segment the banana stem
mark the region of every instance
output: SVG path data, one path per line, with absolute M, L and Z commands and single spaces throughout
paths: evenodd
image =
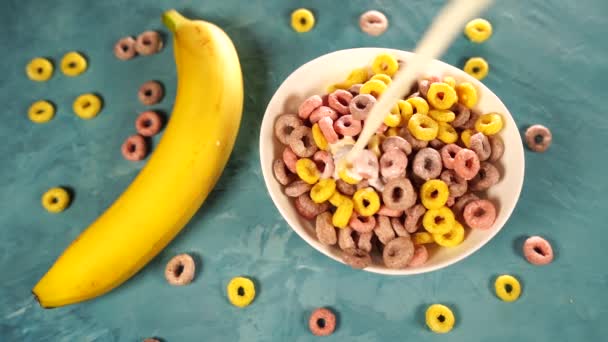
M 162 17 L 162 21 L 165 26 L 173 33 L 175 33 L 180 25 L 184 22 L 188 20 L 187 19 L 175 10 L 171 9 L 163 13 Z

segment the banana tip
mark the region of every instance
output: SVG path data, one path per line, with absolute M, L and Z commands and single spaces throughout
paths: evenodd
M 182 22 L 186 21 L 186 18 L 184 17 L 178 12 L 174 9 L 172 9 L 163 13 L 162 17 L 162 21 L 165 26 L 172 32 L 175 33 Z
M 55 307 L 47 306 L 43 305 L 40 301 L 39 297 L 38 296 L 34 291 L 31 291 L 32 295 L 36 301 L 40 306 L 41 308 L 46 309 L 52 309 Z

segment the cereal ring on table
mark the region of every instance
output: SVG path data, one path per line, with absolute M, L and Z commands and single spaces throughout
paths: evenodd
M 372 36 L 378 36 L 384 33 L 388 27 L 388 20 L 385 15 L 381 12 L 375 10 L 371 10 L 364 13 L 360 16 L 359 24 L 362 31 Z
M 491 201 L 487 200 L 476 200 L 467 204 L 464 209 L 463 216 L 465 221 L 468 226 L 472 228 L 485 230 L 491 228 L 496 218 L 496 209 L 494 205 Z
M 79 96 L 74 100 L 73 105 L 73 110 L 75 114 L 81 118 L 86 120 L 91 119 L 98 115 L 102 107 L 102 101 L 100 97 L 94 94 L 90 93 L 86 93 Z
M 451 109 L 451 111 L 455 113 L 455 118 L 451 123 L 452 127 L 459 128 L 463 126 L 469 121 L 470 117 L 470 109 L 463 105 L 459 103 L 456 103 Z
M 380 157 L 381 153 L 380 149 L 380 145 L 383 140 L 384 136 L 380 133 L 375 133 L 370 139 L 367 146 L 367 150 L 371 151 L 372 152 L 377 156 L 375 157 Z
M 136 40 L 135 49 L 138 54 L 145 56 L 155 54 L 162 50 L 163 46 L 163 41 L 161 36 L 158 32 L 152 31 L 145 31 L 138 36 Z
M 357 247 L 362 250 L 368 253 L 370 253 L 373 247 L 372 244 L 373 233 L 372 232 L 368 232 L 366 233 L 358 233 L 358 236 Z
M 29 108 L 28 111 L 28 117 L 32 122 L 37 123 L 45 123 L 49 121 L 54 117 L 55 113 L 55 109 L 54 105 L 50 102 L 45 100 L 35 101 Z
M 530 126 L 525 133 L 525 137 L 526 143 L 529 149 L 535 152 L 545 152 L 550 146 L 552 142 L 552 135 L 550 130 L 546 127 L 539 124 Z
M 453 198 L 461 196 L 465 194 L 467 190 L 468 186 L 467 181 L 462 178 L 455 173 L 455 171 L 447 169 L 449 170 L 443 170 L 440 176 L 441 180 L 442 180 L 447 184 L 449 193 L 449 197 Z
M 435 333 L 447 333 L 452 330 L 455 323 L 455 319 L 454 315 L 450 309 L 446 306 L 439 304 L 433 304 L 427 309 L 425 317 L 427 326 Z
M 348 90 L 353 96 L 354 97 L 358 95 L 359 95 L 360 90 L 363 85 L 362 83 L 356 83 L 358 84 L 353 84 Z M 349 112 L 350 110 L 350 105 L 349 107 Z
M 414 158 L 412 170 L 415 175 L 426 181 L 427 180 L 439 177 L 442 170 L 442 161 L 441 156 L 437 150 L 428 147 L 422 149 L 416 154 Z
M 336 180 L 336 186 L 338 191 L 342 194 L 347 196 L 351 196 L 355 193 L 356 189 L 356 185 L 349 184 L 341 179 Z
M 352 200 L 346 197 L 340 204 L 335 211 L 332 218 L 332 222 L 335 227 L 340 228 L 346 228 L 349 222 L 353 212 L 354 208 L 354 204 Z
M 432 179 L 427 181 L 421 186 L 420 191 L 420 196 L 421 202 L 425 208 L 430 209 L 438 209 L 444 206 L 446 203 L 450 193 L 449 194 L 448 185 L 444 181 L 436 179 Z
M 510 275 L 500 275 L 495 281 L 495 290 L 497 297 L 506 302 L 512 302 L 516 300 L 520 297 L 521 293 L 521 286 L 518 280 L 514 277 Z
M 416 203 L 417 195 L 409 179 L 403 177 L 399 178 L 393 178 L 386 183 L 382 192 L 383 203 L 390 209 L 399 210 L 406 210 L 411 207 Z
M 340 249 L 345 250 L 351 248 L 355 248 L 356 244 L 353 238 L 353 231 L 350 227 L 346 227 L 338 230 L 338 245 Z
M 314 141 L 316 146 L 321 150 L 326 151 L 329 149 L 329 145 L 327 140 L 323 134 L 319 126 L 319 123 L 316 123 L 311 127 L 313 139 Z
M 430 84 L 427 96 L 427 102 L 431 105 L 436 109 L 441 109 L 446 110 L 450 108 L 457 102 L 458 98 L 455 90 L 447 84 L 442 82 L 437 82 Z
M 381 243 L 385 245 L 396 237 L 389 217 L 379 215 L 376 220 L 376 225 L 373 230 L 378 239 Z
M 323 105 L 323 99 L 318 95 L 312 95 L 301 103 L 298 109 L 298 116 L 302 119 L 308 119 L 312 112 L 318 108 Z
M 77 52 L 73 51 L 65 54 L 62 59 L 60 64 L 61 70 L 66 76 L 73 77 L 77 76 L 81 74 L 86 71 L 88 65 L 87 61 L 83 55 Z
M 122 61 L 131 59 L 137 55 L 135 48 L 136 42 L 132 37 L 128 36 L 120 39 L 115 44 L 113 49 L 115 57 Z
M 368 94 L 361 94 L 354 97 L 349 104 L 349 109 L 354 119 L 359 120 L 365 120 L 371 109 L 374 105 L 376 103 L 376 99 L 372 95 Z
M 379 73 L 374 75 L 369 79 L 372 80 L 379 80 L 386 84 L 387 86 L 391 84 L 392 82 L 391 76 L 388 75 L 383 73 Z
M 366 217 L 372 216 L 379 210 L 380 206 L 380 199 L 378 195 L 374 189 L 370 187 L 357 190 L 353 196 L 354 210 L 360 215 Z
M 420 114 L 427 115 L 429 111 L 429 106 L 427 102 L 424 98 L 418 97 L 411 97 L 406 100 L 406 102 L 407 102 L 411 105 L 413 110 L 413 114 Z
M 235 306 L 240 307 L 246 307 L 252 303 L 256 295 L 255 286 L 252 280 L 244 277 L 235 277 L 228 283 L 227 288 L 227 293 L 229 301 Z
M 396 217 L 391 217 L 390 219 L 391 225 L 395 233 L 398 237 L 410 237 L 410 235 L 405 228 L 400 218 Z
M 478 156 L 480 161 L 485 161 L 490 157 L 491 153 L 491 146 L 487 136 L 482 133 L 476 133 L 471 136 L 469 141 L 470 149 L 474 151 Z
M 463 70 L 468 74 L 472 76 L 478 80 L 484 79 L 487 75 L 489 71 L 489 66 L 487 62 L 483 58 L 479 57 L 473 57 L 468 59 L 465 64 Z
M 372 151 L 368 150 L 363 150 L 357 157 L 354 162 L 354 168 L 355 172 L 363 178 L 368 179 L 373 179 L 378 178 L 379 170 L 379 162 L 377 156 Z
M 285 194 L 289 197 L 298 197 L 303 194 L 309 192 L 312 187 L 312 185 L 307 183 L 302 180 L 296 180 L 291 183 L 285 187 Z
M 303 125 L 302 121 L 297 115 L 291 114 L 283 114 L 278 117 L 275 123 L 274 127 L 274 131 L 275 135 L 280 142 L 285 145 L 288 145 L 290 136 L 293 131 L 297 128 Z
M 400 136 L 404 138 L 410 145 L 414 151 L 420 150 L 428 146 L 429 141 L 420 140 L 414 137 L 411 133 L 407 127 L 403 127 L 400 131 Z
M 331 178 L 322 179 L 317 183 L 313 186 L 310 192 L 310 196 L 313 201 L 314 202 L 319 204 L 324 202 L 328 200 L 332 197 L 336 190 L 335 180 Z
M 334 124 L 334 128 L 335 132 L 344 136 L 355 136 L 360 133 L 362 128 L 362 124 L 360 120 L 355 120 L 352 115 L 344 115 L 339 118 Z
M 317 238 L 319 242 L 325 245 L 335 245 L 337 242 L 337 236 L 335 228 L 332 223 L 332 214 L 328 211 L 320 214 L 316 216 L 315 226 L 315 230 Z
M 454 159 L 456 155 L 462 148 L 459 146 L 455 144 L 448 144 L 441 148 L 441 152 L 440 152 L 443 164 L 444 167 L 448 169 L 453 169 L 454 167 Z
M 458 103 L 468 108 L 472 108 L 476 105 L 478 101 L 478 97 L 476 88 L 472 84 L 468 82 L 463 82 L 456 86 L 455 88 L 458 98 Z
M 423 226 L 429 233 L 434 234 L 445 234 L 451 231 L 456 222 L 455 217 L 453 213 L 450 208 L 444 206 L 440 208 L 436 209 L 430 209 L 426 211 L 422 220 Z
M 161 341 L 155 338 L 146 338 L 142 341 L 145 342 L 161 342 Z
M 353 212 L 349 222 L 349 227 L 356 231 L 360 233 L 368 233 L 373 231 L 376 225 L 376 220 L 374 216 L 364 216 L 360 215 L 355 212 Z
M 48 212 L 53 213 L 58 213 L 63 211 L 69 206 L 71 199 L 70 193 L 66 189 L 59 187 L 55 187 L 48 190 L 42 195 L 41 200 L 42 205 Z
M 461 149 L 454 158 L 454 169 L 455 173 L 466 180 L 470 180 L 474 178 L 477 174 L 480 168 L 480 162 L 478 157 L 476 153 L 469 149 Z
M 314 14 L 309 10 L 304 8 L 300 8 L 293 11 L 291 15 L 291 26 L 296 32 L 300 33 L 304 33 L 310 31 L 314 27 L 315 23 L 315 19 Z
M 329 152 L 325 151 L 317 151 L 313 156 L 313 160 L 317 164 L 317 168 L 321 171 L 320 178 L 325 179 L 333 177 L 335 167 L 334 164 L 334 160 L 332 156 Z
M 402 210 L 398 210 L 390 209 L 384 205 L 381 205 L 379 210 L 378 210 L 377 214 L 380 215 L 391 217 L 399 217 L 403 215 L 404 211 Z
M 135 122 L 135 128 L 139 134 L 146 137 L 150 137 L 155 135 L 161 131 L 162 125 L 162 121 L 161 116 L 157 113 L 153 111 L 145 111 L 140 114 L 137 118 Z
M 384 140 L 381 145 L 382 149 L 385 153 L 394 149 L 400 150 L 401 151 L 408 155 L 412 153 L 412 147 L 408 141 L 403 138 L 399 136 L 392 136 L 385 139 Z
M 293 175 L 289 173 L 283 160 L 281 159 L 276 159 L 273 163 L 273 172 L 278 182 L 282 185 L 286 185 L 292 182 L 293 180 Z
M 318 122 L 318 126 L 320 130 L 328 144 L 333 144 L 337 143 L 339 138 L 333 127 L 333 120 L 329 117 L 322 117 Z M 313 141 L 314 139 L 314 134 L 313 136 Z
M 335 110 L 327 106 L 323 105 L 313 110 L 309 117 L 310 122 L 314 124 L 320 120 L 324 117 L 328 117 L 332 119 L 332 121 L 333 121 L 337 120 L 338 116 L 338 115 Z
M 465 207 L 471 202 L 476 201 L 474 200 L 479 200 L 479 197 L 473 193 L 467 193 L 458 198 L 458 199 L 454 205 L 451 208 L 455 215 L 461 218 Z
M 349 248 L 343 249 L 342 254 L 342 260 L 347 264 L 353 268 L 358 269 L 363 269 L 371 265 L 372 262 L 371 257 L 368 252 L 352 247 L 354 248 Z
M 41 82 L 49 80 L 52 77 L 54 69 L 53 65 L 49 59 L 38 57 L 33 59 L 27 64 L 26 69 L 26 73 L 29 79 L 35 81 Z
M 336 327 L 336 317 L 334 313 L 328 309 L 324 308 L 319 308 L 313 311 L 309 319 L 309 328 L 313 335 L 318 336 L 326 336 L 331 335 L 334 331 Z
M 501 137 L 497 135 L 493 135 L 493 136 L 488 137 L 490 144 L 491 155 L 490 156 L 488 160 L 488 161 L 493 162 L 500 160 L 504 153 L 504 143 Z
M 377 55 L 372 63 L 371 67 L 374 74 L 385 74 L 391 77 L 397 72 L 398 68 L 398 63 L 396 59 L 392 54 L 386 53 L 382 53 Z
M 147 106 L 159 103 L 162 99 L 164 95 L 163 87 L 160 82 L 156 81 L 147 81 L 139 88 L 138 95 L 139 100 L 142 104 Z
M 481 18 L 477 18 L 468 22 L 465 27 L 464 33 L 472 42 L 477 43 L 481 43 L 489 39 L 492 34 L 492 25 L 486 20 Z
M 453 226 L 451 230 L 447 233 L 443 234 L 433 234 L 433 238 L 435 242 L 440 246 L 445 247 L 454 247 L 460 245 L 464 239 L 465 235 L 465 231 L 463 226 L 457 221 L 455 221 Z
M 449 123 L 443 122 L 438 123 L 439 126 L 438 131 L 437 138 L 441 143 L 446 144 L 456 143 L 459 137 L 458 133 Z M 433 141 L 431 141 L 431 145 L 435 148 L 439 148 L 443 147 L 443 145 L 439 147 L 433 146 Z
M 483 133 L 483 134 L 488 136 L 493 135 L 499 132 L 503 127 L 503 120 L 501 115 L 497 113 L 488 113 L 480 116 L 475 123 L 475 129 L 479 132 Z
M 349 109 L 349 105 L 353 98 L 353 95 L 349 91 L 338 89 L 332 93 L 328 97 L 328 101 L 329 107 L 333 109 L 337 112 L 343 115 L 349 114 L 350 110 Z
M 407 126 L 409 130 L 415 138 L 426 141 L 430 141 L 436 138 L 438 133 L 439 127 L 438 123 L 428 116 L 421 114 L 414 114 L 410 119 Z
M 296 172 L 299 178 L 311 185 L 316 183 L 320 177 L 320 173 L 315 162 L 310 159 L 306 158 L 300 158 L 296 163 Z
M 366 82 L 365 82 L 361 88 L 360 90 L 360 94 L 368 94 L 372 96 L 377 99 L 381 96 L 384 91 L 386 90 L 387 86 L 386 84 L 379 80 L 370 80 Z
M 450 87 L 455 88 L 456 86 L 456 80 L 451 76 L 446 76 L 442 78 L 443 82 L 449 85 Z
M 444 122 L 446 123 L 454 121 L 455 117 L 456 117 L 454 112 L 450 110 L 446 109 L 430 109 L 428 115 L 433 119 L 438 122 Z
M 412 235 L 412 242 L 416 245 L 422 245 L 427 244 L 434 243 L 433 235 L 427 232 L 417 232 Z
M 318 149 L 314 142 L 311 128 L 304 126 L 299 126 L 293 130 L 289 136 L 288 143 L 290 147 L 295 154 L 300 157 L 311 157 Z
M 383 251 L 383 261 L 386 266 L 391 269 L 399 269 L 407 267 L 413 256 L 414 252 L 414 245 L 409 237 L 397 237 L 388 242 L 385 247 Z
M 488 189 L 494 185 L 498 182 L 500 178 L 500 174 L 497 168 L 493 164 L 486 162 L 482 162 L 478 173 L 470 182 L 469 188 L 473 191 L 484 191 Z
M 330 205 L 327 202 L 319 204 L 313 202 L 308 193 L 306 193 L 299 196 L 295 200 L 295 205 L 296 209 L 301 216 L 307 219 L 311 220 L 315 218 L 319 214 L 328 210 Z
M 133 161 L 138 161 L 142 160 L 146 157 L 148 150 L 148 146 L 146 140 L 140 135 L 136 134 L 128 137 L 122 145 L 121 150 L 123 156 L 126 160 Z
M 191 283 L 194 278 L 195 270 L 195 263 L 193 259 L 190 255 L 186 254 L 181 254 L 173 257 L 167 264 L 165 270 L 165 277 L 168 283 L 175 286 L 182 286 Z
M 382 176 L 386 179 L 401 177 L 405 176 L 408 159 L 406 153 L 398 149 L 393 149 L 383 153 L 379 161 L 380 165 L 380 172 Z
M 523 246 L 523 251 L 524 255 L 528 262 L 534 265 L 545 265 L 550 263 L 553 261 L 554 255 L 552 248 L 549 242 L 539 236 L 534 236 L 527 238 Z
M 413 256 L 407 266 L 408 267 L 418 267 L 424 265 L 428 259 L 429 256 L 428 251 L 425 245 L 421 244 L 417 245 L 415 245 Z

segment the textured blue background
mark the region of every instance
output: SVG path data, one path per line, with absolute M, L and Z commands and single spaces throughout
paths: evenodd
M 0 189 L 0 341 L 136 341 L 148 336 L 160 336 L 166 341 L 312 341 L 306 317 L 316 306 L 330 306 L 339 313 L 339 328 L 327 341 L 449 340 L 456 341 L 596 341 L 608 339 L 608 277 L 606 258 L 608 209 L 606 169 L 606 78 L 608 71 L 605 17 L 608 7 L 606 0 L 552 1 L 501 1 L 485 15 L 494 25 L 495 35 L 484 45 L 473 45 L 462 36 L 442 59 L 459 66 L 465 57 L 477 55 L 487 58 L 492 70 L 484 82 L 502 98 L 521 127 L 540 122 L 553 129 L 554 145 L 545 155 L 526 152 L 526 178 L 521 200 L 504 230 L 477 254 L 447 269 L 422 276 L 391 278 L 352 270 L 326 258 L 309 247 L 284 223 L 265 191 L 258 160 L 258 132 L 265 106 L 283 78 L 302 63 L 332 50 L 364 46 L 380 46 L 410 50 L 443 2 L 438 0 L 316 1 L 249 0 L 149 1 L 4 0 L 0 5 L 0 45 L 3 51 L 0 66 Z M 171 7 L 219 23 L 233 38 L 241 57 L 246 85 L 246 104 L 241 131 L 228 168 L 208 201 L 175 241 L 134 278 L 114 292 L 88 303 L 44 311 L 33 301 L 29 291 L 63 249 L 119 195 L 144 164 L 124 161 L 119 152 L 123 139 L 134 132 L 133 121 L 142 107 L 135 96 L 139 85 L 150 78 L 163 81 L 168 92 L 164 101 L 153 108 L 170 112 L 175 91 L 175 70 L 169 40 L 163 53 L 122 63 L 113 57 L 111 48 L 118 38 L 148 29 L 163 30 L 159 18 L 162 11 Z M 24 68 L 30 58 L 45 55 L 57 63 L 68 50 L 80 50 L 88 56 L 91 68 L 81 77 L 67 78 L 58 71 L 48 83 L 34 83 L 25 78 Z M 191 252 L 203 260 L 194 284 L 180 288 L 169 287 L 162 276 L 165 263 L 174 253 Z M 523 237 L 541 233 L 552 242 L 558 258 L 547 267 L 533 267 L 523 259 L 520 250 Z M 237 310 L 226 301 L 224 286 L 235 275 L 248 275 L 257 281 L 259 294 L 252 306 Z M 422 322 L 426 305 L 437 302 L 449 304 L 456 313 L 457 325 L 448 337 L 432 334 Z M 65 185 L 76 191 L 73 205 L 61 215 L 47 214 L 39 204 L 40 196 L 49 186 Z M 78 94 L 91 91 L 99 92 L 105 100 L 104 110 L 95 120 L 81 121 L 71 111 L 71 102 Z M 494 277 L 502 272 L 517 275 L 524 285 L 521 300 L 510 304 L 499 301 L 491 290 Z M 377 39 L 360 33 L 357 18 L 366 9 L 381 9 L 389 15 L 391 28 Z M 54 120 L 44 125 L 33 125 L 25 115 L 30 102 L 43 98 L 52 100 L 59 110 Z M 318 24 L 312 32 L 300 35 L 289 29 L 289 13 L 300 5 L 314 9 Z

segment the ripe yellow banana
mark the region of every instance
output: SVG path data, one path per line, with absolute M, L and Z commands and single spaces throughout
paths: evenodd
M 163 22 L 173 32 L 178 81 L 174 109 L 161 141 L 145 166 L 125 192 L 89 227 L 68 247 L 32 290 L 42 307 L 57 307 L 84 301 L 101 295 L 120 285 L 141 269 L 172 240 L 200 207 L 218 180 L 232 151 L 240 124 L 243 106 L 243 85 L 241 69 L 237 53 L 229 37 L 219 28 L 211 23 L 186 19 L 173 9 L 163 14 Z

